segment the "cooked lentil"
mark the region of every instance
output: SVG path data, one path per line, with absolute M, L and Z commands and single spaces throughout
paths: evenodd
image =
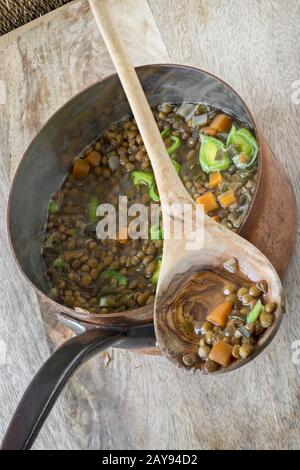
M 231 308 L 227 316 L 227 320 L 224 326 L 222 310 L 223 303 L 218 304 L 218 314 L 220 318 L 219 325 L 215 315 L 214 323 L 205 319 L 201 322 L 198 318 L 194 323 L 194 331 L 195 335 L 198 339 L 198 354 L 206 371 L 210 373 L 214 372 L 222 366 L 224 367 L 230 365 L 235 361 L 244 359 L 251 355 L 254 351 L 258 341 L 264 331 L 272 325 L 274 320 L 274 310 L 277 308 L 275 303 L 265 303 L 264 298 L 265 294 L 255 286 L 258 284 L 262 285 L 267 292 L 267 284 L 265 280 L 261 280 L 259 283 L 255 284 L 238 285 L 238 283 L 229 284 L 225 283 L 222 289 L 222 293 L 226 302 L 231 301 Z M 196 365 L 198 368 L 200 364 L 187 364 L 187 361 L 183 360 L 184 364 L 189 367 Z M 227 344 L 226 349 L 222 352 L 223 344 Z M 213 351 L 216 344 L 218 349 L 217 353 Z M 197 274 L 192 280 L 197 283 Z M 249 304 L 249 308 L 244 306 L 246 296 L 246 303 Z M 208 311 L 207 318 L 211 317 L 211 311 Z M 235 301 L 227 299 L 233 295 Z M 233 293 L 230 296 L 226 295 L 229 291 Z M 178 296 L 183 298 L 179 291 Z M 216 292 L 216 286 L 213 291 Z M 188 289 L 185 285 L 184 289 Z M 221 300 L 219 295 L 218 299 Z

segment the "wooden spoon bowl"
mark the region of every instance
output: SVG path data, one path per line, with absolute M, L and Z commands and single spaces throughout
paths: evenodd
M 208 269 L 219 272 L 230 258 L 234 257 L 239 267 L 239 275 L 243 275 L 254 283 L 262 279 L 267 281 L 269 288 L 266 300 L 276 303 L 277 307 L 274 313 L 274 322 L 259 339 L 253 354 L 246 359 L 234 362 L 231 366 L 220 369 L 213 374 L 218 374 L 231 371 L 249 362 L 261 352 L 269 343 L 275 335 L 280 325 L 285 307 L 283 290 L 279 277 L 268 259 L 248 242 L 232 232 L 205 216 L 205 236 L 203 248 L 199 251 L 190 251 L 190 256 L 182 244 L 181 248 L 176 240 L 176 247 L 172 240 L 169 244 L 169 249 L 165 251 L 165 262 L 162 267 L 161 279 L 156 297 L 155 314 L 155 329 L 158 342 L 162 351 L 167 357 L 183 367 L 182 356 L 189 352 L 197 352 L 198 346 L 183 335 L 175 326 L 176 320 L 170 310 L 166 307 L 182 286 L 186 285 L 193 274 Z M 171 261 L 173 248 L 177 251 L 176 263 Z M 207 374 L 203 366 L 200 371 Z

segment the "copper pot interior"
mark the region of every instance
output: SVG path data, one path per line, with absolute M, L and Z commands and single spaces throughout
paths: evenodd
M 46 223 L 48 202 L 52 193 L 60 187 L 65 179 L 73 159 L 79 152 L 107 128 L 111 122 L 116 121 L 131 112 L 119 80 L 115 74 L 88 88 L 69 101 L 51 117 L 29 146 L 20 164 L 12 186 L 8 219 L 11 242 L 17 260 L 24 273 L 34 286 L 45 295 L 49 292 L 50 286 L 41 254 L 44 228 Z M 173 65 L 149 65 L 136 68 L 148 100 L 153 107 L 164 102 L 203 102 L 219 107 L 255 127 L 253 120 L 244 102 L 228 85 L 215 77 L 203 71 L 189 67 Z

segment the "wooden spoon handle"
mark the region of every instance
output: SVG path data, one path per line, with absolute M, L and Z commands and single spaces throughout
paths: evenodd
M 167 152 L 151 110 L 139 80 L 126 51 L 122 40 L 111 18 L 109 10 L 110 9 L 109 0 L 90 0 L 90 6 L 117 72 L 127 97 L 153 168 L 158 189 L 162 204 L 184 201 L 191 203 L 191 200 L 175 170 L 170 158 Z

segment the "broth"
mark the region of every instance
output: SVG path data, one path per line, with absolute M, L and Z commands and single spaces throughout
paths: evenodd
M 52 286 L 50 297 L 71 308 L 102 314 L 110 312 L 119 312 L 153 304 L 160 267 L 163 245 L 161 226 L 149 227 L 150 239 L 132 240 L 127 227 L 120 227 L 117 239 L 98 239 L 96 233 L 97 222 L 101 219 L 96 215 L 97 205 L 108 202 L 117 208 L 119 195 L 127 195 L 128 204 L 142 203 L 148 206 L 160 203 L 150 162 L 134 119 L 129 117 L 115 123 L 75 159 L 63 186 L 51 197 L 43 251 L 47 272 Z M 253 130 L 246 124 L 209 105 L 190 103 L 178 105 L 165 103 L 152 110 L 173 164 L 187 190 L 197 203 L 203 204 L 207 214 L 231 230 L 238 231 L 246 216 L 256 187 L 258 150 Z

